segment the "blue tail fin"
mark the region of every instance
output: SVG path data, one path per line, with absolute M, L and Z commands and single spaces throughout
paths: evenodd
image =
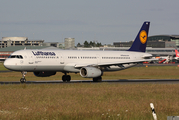
M 128 51 L 145 52 L 146 50 L 146 48 L 148 36 L 148 32 L 150 24 L 150 22 L 144 22 L 137 36 L 136 37 L 136 38 L 133 43 L 131 47 Z

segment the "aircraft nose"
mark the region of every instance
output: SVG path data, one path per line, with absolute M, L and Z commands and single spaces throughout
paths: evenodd
M 4 67 L 8 69 L 10 69 L 10 64 L 9 60 L 5 60 L 4 63 Z

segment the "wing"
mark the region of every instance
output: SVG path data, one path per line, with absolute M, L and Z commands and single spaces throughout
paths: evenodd
M 115 62 L 109 62 L 105 63 L 93 64 L 77 64 L 76 63 L 75 68 L 78 68 L 90 66 L 95 66 L 93 67 L 98 66 L 102 66 L 100 67 L 105 66 L 119 65 L 125 64 L 136 63 L 141 63 L 147 61 L 152 61 L 157 59 L 142 59 L 140 60 L 130 60 Z

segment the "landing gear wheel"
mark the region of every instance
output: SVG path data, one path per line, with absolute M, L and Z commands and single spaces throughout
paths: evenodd
M 26 79 L 25 78 L 21 78 L 20 81 L 21 83 L 25 83 L 26 81 Z
M 22 78 L 20 79 L 20 83 L 25 83 L 26 82 L 25 75 L 28 73 L 25 71 L 20 72 L 22 73 Z
M 66 82 L 66 75 L 63 75 L 62 78 L 63 82 Z
M 71 77 L 72 76 L 68 75 L 65 77 L 67 78 L 67 82 L 70 82 L 71 78 Z
M 69 75 L 63 75 L 62 78 L 63 82 L 70 82 L 71 78 L 71 76 Z
M 102 77 L 100 76 L 101 77 L 93 78 L 93 82 L 101 82 L 102 81 Z

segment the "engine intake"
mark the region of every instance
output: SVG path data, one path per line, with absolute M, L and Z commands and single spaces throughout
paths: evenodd
M 56 74 L 56 72 L 52 71 L 43 71 L 39 72 L 34 72 L 34 75 L 38 77 L 48 77 Z
M 85 78 L 95 78 L 101 76 L 102 76 L 102 71 L 100 69 L 93 67 L 84 67 L 80 69 L 80 75 Z

